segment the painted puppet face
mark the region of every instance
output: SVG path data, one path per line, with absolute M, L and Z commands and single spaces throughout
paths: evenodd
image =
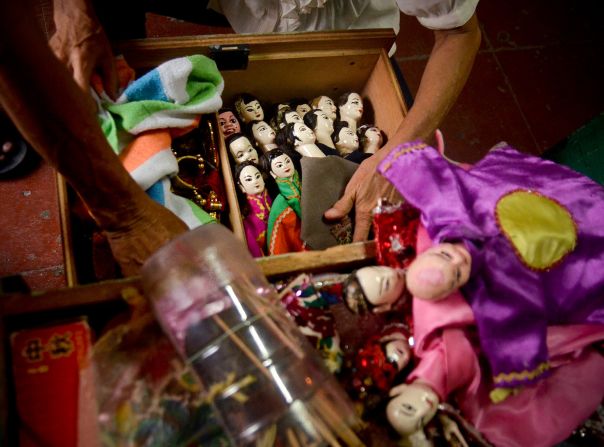
M 310 144 L 315 143 L 316 137 L 313 131 L 303 123 L 296 123 L 293 130 L 294 134 L 297 138 L 296 141 L 296 145 L 303 144 Z
M 287 178 L 291 177 L 294 173 L 294 166 L 292 161 L 290 157 L 286 154 L 282 154 L 271 161 L 271 175 L 276 178 Z
M 398 371 L 401 371 L 408 363 L 410 359 L 411 355 L 411 350 L 409 344 L 407 340 L 402 334 L 397 334 L 401 336 L 400 337 L 387 342 L 385 346 L 385 350 L 386 356 L 388 360 L 396 365 Z
M 400 392 L 388 403 L 386 411 L 388 420 L 395 430 L 399 433 L 405 435 L 409 435 L 421 430 L 425 425 L 436 414 L 438 403 L 438 397 L 433 391 L 426 387 L 415 384 L 399 386 Z
M 292 110 L 292 111 L 285 113 L 284 119 L 286 124 L 293 123 L 303 123 L 303 121 L 299 114 L 296 111 Z
M 219 123 L 223 136 L 226 137 L 232 134 L 241 132 L 240 126 L 239 122 L 235 116 L 231 111 L 226 111 L 218 115 Z
M 333 122 L 324 111 L 318 110 L 314 112 L 317 118 L 315 131 L 318 133 L 325 133 L 331 135 L 334 129 Z
M 384 266 L 368 266 L 357 270 L 355 274 L 364 293 L 367 300 L 374 306 L 379 306 L 393 303 L 400 298 L 405 286 L 405 278 L 403 270 Z
M 326 96 L 321 96 L 317 104 L 317 108 L 324 111 L 331 120 L 336 120 L 336 113 L 337 109 L 335 104 L 332 99 Z
M 255 139 L 260 145 L 272 144 L 274 143 L 276 134 L 274 130 L 264 121 L 261 121 L 252 125 L 252 132 Z
M 424 299 L 440 299 L 444 298 L 467 282 L 471 271 L 471 256 L 463 244 L 441 243 L 430 248 L 418 256 L 410 265 L 407 274 L 407 287 L 414 297 Z
M 240 188 L 245 194 L 252 195 L 260 194 L 265 188 L 265 184 L 262 175 L 258 169 L 254 166 L 249 165 L 244 167 L 241 171 L 239 177 L 239 184 Z
M 345 155 L 357 150 L 359 146 L 359 141 L 355 131 L 347 127 L 343 127 L 339 133 L 339 140 L 336 144 L 336 147 L 340 153 Z
M 256 150 L 251 143 L 247 137 L 244 136 L 231 142 L 229 149 L 236 163 L 239 164 L 249 160 L 258 163 L 259 159 L 258 154 Z
M 311 111 L 311 108 L 309 104 L 300 104 L 296 106 L 296 112 L 301 116 L 299 117 L 304 117 L 304 115 L 310 111 Z
M 347 100 L 345 104 L 339 107 L 340 115 L 343 118 L 350 118 L 356 121 L 360 120 L 363 113 L 363 103 L 361 98 L 359 94 L 355 93 L 350 93 Z
M 380 148 L 383 142 L 382 134 L 379 128 L 375 127 L 370 127 L 365 133 L 365 140 L 372 145 L 375 145 Z
M 264 119 L 264 113 L 262 108 L 258 100 L 254 100 L 246 104 L 241 101 L 236 104 L 237 109 L 244 122 L 249 122 L 254 120 L 259 121 Z

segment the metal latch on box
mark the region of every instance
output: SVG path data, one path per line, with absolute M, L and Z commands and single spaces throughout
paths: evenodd
M 248 45 L 242 44 L 238 45 L 214 45 L 210 46 L 210 57 L 216 62 L 218 69 L 222 71 L 227 70 L 242 70 L 247 68 L 250 49 Z

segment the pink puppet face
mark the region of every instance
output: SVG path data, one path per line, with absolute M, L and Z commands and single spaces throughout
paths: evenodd
M 430 248 L 416 258 L 409 267 L 406 280 L 408 289 L 414 297 L 424 299 L 442 299 L 465 284 L 469 279 L 471 268 L 471 257 L 466 248 L 461 244 L 441 243 Z

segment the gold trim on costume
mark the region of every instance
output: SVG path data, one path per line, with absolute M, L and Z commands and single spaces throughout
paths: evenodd
M 526 370 L 519 372 L 514 371 L 509 373 L 501 373 L 493 378 L 495 384 L 506 383 L 519 380 L 531 380 L 541 375 L 550 368 L 549 362 L 543 362 L 532 370 Z
M 389 159 L 387 163 L 383 165 L 383 171 L 387 171 L 391 168 L 394 161 L 401 156 L 413 151 L 421 150 L 429 146 L 425 143 L 419 142 L 406 147 L 400 146 L 396 149 Z

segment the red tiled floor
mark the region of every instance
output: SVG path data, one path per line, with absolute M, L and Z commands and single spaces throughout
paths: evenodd
M 48 288 L 66 284 L 63 269 L 63 245 L 60 226 L 59 209 L 54 170 L 45 164 L 40 164 L 36 169 L 21 178 L 9 180 L 0 180 L 0 194 L 3 204 L 9 204 L 0 215 L 0 276 L 22 273 L 30 286 L 35 289 Z M 49 275 L 39 271 L 53 271 Z
M 604 61 L 594 55 L 592 48 L 576 45 L 559 45 L 542 49 L 499 53 L 497 55 L 519 100 L 523 112 L 532 131 L 536 137 L 539 149 L 543 151 L 555 144 L 604 110 L 604 88 L 602 84 L 604 77 Z
M 235 32 L 229 27 L 221 27 L 198 24 L 185 21 L 152 13 L 146 13 L 146 33 L 147 37 L 164 37 L 187 36 L 197 35 L 218 34 L 226 34 Z
M 478 12 L 479 20 L 484 26 L 486 33 L 494 48 L 518 48 L 578 42 L 587 43 L 598 41 L 602 42 L 604 31 L 599 19 L 604 13 L 604 3 L 600 0 L 584 0 L 577 2 L 566 2 L 542 0 L 536 0 L 528 2 L 523 0 L 493 1 L 484 0 L 479 3 Z
M 471 75 L 460 97 L 441 127 L 445 134 L 448 152 L 452 157 L 466 161 L 473 161 L 486 151 L 495 141 L 505 140 L 524 152 L 540 153 L 571 133 L 604 109 L 604 89 L 601 81 L 604 77 L 604 63 L 601 58 L 604 48 L 604 34 L 598 20 L 604 7 L 604 3 L 592 0 L 573 5 L 541 1 L 527 3 L 514 0 L 510 2 L 481 1 L 477 11 L 483 34 L 483 41 Z M 433 39 L 430 32 L 423 29 L 414 18 L 402 16 L 396 56 L 413 95 L 417 90 L 422 71 L 432 46 Z

